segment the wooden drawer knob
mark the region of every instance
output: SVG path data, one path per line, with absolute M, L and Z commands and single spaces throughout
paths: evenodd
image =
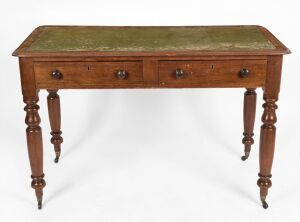
M 61 72 L 57 70 L 54 70 L 51 74 L 52 78 L 57 80 L 62 79 L 63 76 Z
M 244 78 L 245 77 L 246 77 L 250 75 L 250 70 L 249 70 L 245 68 L 244 68 L 240 70 L 240 77 Z
M 125 70 L 119 70 L 117 73 L 117 77 L 122 80 L 126 78 L 127 74 Z
M 176 78 L 182 78 L 184 75 L 184 71 L 181 69 L 177 69 L 176 68 L 175 73 Z

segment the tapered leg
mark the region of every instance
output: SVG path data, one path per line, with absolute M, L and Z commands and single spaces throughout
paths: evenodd
M 277 109 L 277 105 L 275 104 L 276 100 L 274 99 L 265 99 L 266 102 L 263 104 L 264 112 L 262 118 L 263 125 L 261 126 L 260 149 L 260 169 L 259 178 L 257 183 L 260 188 L 260 196 L 264 209 L 268 208 L 268 204 L 266 202 L 266 197 L 268 193 L 268 188 L 271 188 L 272 183 L 270 179 L 272 175 L 271 174 L 271 170 L 273 159 L 275 143 L 276 128 L 274 124 L 277 122 L 275 110 Z
M 51 129 L 51 136 L 52 134 L 51 142 L 54 146 L 56 156 L 54 161 L 57 163 L 59 159 L 61 152 L 61 143 L 63 142 L 63 138 L 61 136 L 62 133 L 61 128 L 61 118 L 60 103 L 60 99 L 58 94 L 57 93 L 58 90 L 48 90 L 49 94 L 47 98 L 48 108 L 49 117 Z
M 268 59 L 267 72 L 266 81 L 264 89 L 264 95 L 263 97 L 265 102 L 263 105 L 264 111 L 262 117 L 262 123 L 260 134 L 260 142 L 259 159 L 260 171 L 258 175 L 259 177 L 257 184 L 260 188 L 260 198 L 263 206 L 266 210 L 268 206 L 266 199 L 268 194 L 268 190 L 272 185 L 271 178 L 272 176 L 271 171 L 273 160 L 275 146 L 275 142 L 276 130 L 275 123 L 277 122 L 276 111 L 277 107 L 276 102 L 277 102 L 280 89 L 281 72 L 282 64 L 282 56 L 269 56 Z
M 248 88 L 244 94 L 244 110 L 243 114 L 244 124 L 244 134 L 243 132 L 244 137 L 242 141 L 244 145 L 244 149 L 245 155 L 240 158 L 244 161 L 249 158 L 249 155 L 251 150 L 251 146 L 254 142 L 253 135 L 254 137 L 253 131 L 255 119 L 256 105 L 256 95 L 255 89 L 251 88 Z
M 26 130 L 27 136 L 27 144 L 30 163 L 32 174 L 31 176 L 32 180 L 31 186 L 35 189 L 35 191 L 38 203 L 38 209 L 42 209 L 42 203 L 43 189 L 46 184 L 44 179 L 43 166 L 43 153 L 42 134 L 42 130 L 40 126 L 39 127 L 40 122 L 40 118 L 38 113 L 39 107 L 37 104 L 38 98 L 31 100 L 24 100 L 26 104 L 25 108 L 26 114 L 25 122 L 28 126 Z

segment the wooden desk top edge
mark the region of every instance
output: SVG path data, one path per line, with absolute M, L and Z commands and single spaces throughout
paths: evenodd
M 25 40 L 13 53 L 12 56 L 23 57 L 36 57 L 34 58 L 43 57 L 86 57 L 119 56 L 161 56 L 208 56 L 212 55 L 216 56 L 243 55 L 282 55 L 291 53 L 291 51 L 281 42 L 266 28 L 258 25 L 251 25 L 229 26 L 55 26 L 46 25 L 37 27 Z M 262 33 L 277 49 L 259 50 L 223 50 L 219 51 L 215 50 L 205 50 L 171 51 L 137 51 L 139 52 L 131 51 L 78 51 L 74 52 L 70 51 L 66 52 L 38 52 L 26 51 L 27 48 L 34 42 L 37 37 L 44 29 L 50 27 L 86 27 L 84 28 L 93 27 L 119 28 L 134 27 L 257 27 Z

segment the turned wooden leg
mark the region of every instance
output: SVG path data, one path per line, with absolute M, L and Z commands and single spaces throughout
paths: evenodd
M 47 98 L 48 108 L 49 117 L 51 129 L 51 136 L 52 134 L 51 142 L 54 146 L 56 156 L 54 162 L 57 163 L 59 159 L 61 152 L 61 143 L 63 142 L 63 138 L 61 136 L 62 133 L 61 128 L 61 118 L 60 103 L 60 99 L 58 94 L 57 93 L 58 90 L 48 90 L 49 94 Z
M 260 188 L 260 198 L 263 206 L 266 210 L 268 206 L 266 199 L 268 194 L 268 190 L 272 185 L 271 178 L 272 176 L 271 171 L 273 160 L 275 146 L 275 142 L 276 130 L 275 123 L 277 122 L 276 111 L 277 107 L 276 102 L 277 102 L 280 89 L 281 72 L 282 64 L 282 56 L 268 56 L 267 73 L 266 80 L 264 88 L 264 95 L 263 97 L 265 102 L 263 105 L 264 111 L 261 119 L 263 123 L 261 127 L 260 136 L 259 162 L 260 167 L 259 178 L 257 184 Z
M 26 115 L 25 122 L 28 126 L 26 130 L 27 136 L 27 144 L 30 163 L 32 174 L 31 176 L 32 180 L 31 186 L 35 189 L 35 191 L 38 203 L 38 209 L 42 209 L 42 203 L 43 189 L 46 184 L 44 179 L 43 166 L 43 153 L 42 134 L 42 130 L 40 126 L 39 127 L 40 122 L 40 118 L 38 113 L 39 107 L 37 104 L 38 98 L 32 100 L 28 100 L 24 99 L 26 105 L 24 109 L 26 111 Z
M 260 142 L 260 151 L 259 155 L 260 155 L 259 161 L 260 165 L 260 173 L 258 174 L 260 178 L 258 179 L 257 183 L 260 188 L 260 197 L 264 208 L 267 209 L 268 205 L 266 201 L 266 197 L 268 193 L 268 188 L 270 188 L 272 184 L 271 179 L 271 171 L 275 146 L 275 142 L 276 128 L 274 124 L 277 122 L 275 110 L 277 109 L 277 105 L 275 103 L 277 99 L 266 99 L 265 97 L 265 102 L 263 106 L 264 112 L 262 116 L 262 120 L 263 124 L 261 127 Z
M 240 158 L 244 161 L 249 158 L 249 155 L 251 150 L 251 146 L 254 142 L 253 135 L 254 137 L 253 131 L 255 119 L 256 105 L 256 94 L 255 89 L 251 88 L 248 88 L 244 94 L 244 110 L 243 114 L 244 124 L 244 130 L 242 143 L 244 144 L 244 149 L 245 155 Z

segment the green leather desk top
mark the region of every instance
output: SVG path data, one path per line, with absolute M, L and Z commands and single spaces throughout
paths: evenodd
M 268 49 L 273 49 L 275 48 L 261 32 L 257 27 L 177 27 L 168 27 L 164 28 L 158 27 L 130 27 L 126 28 L 92 27 L 46 27 L 28 49 L 28 51 L 145 51 L 202 50 L 234 50 L 247 49 L 251 50 Z
M 157 27 L 147 26 L 133 27 L 79 26 L 41 26 L 34 31 L 25 43 L 13 54 L 19 56 L 24 54 L 45 53 L 92 52 L 97 52 L 101 53 L 108 52 L 136 52 L 185 52 L 189 51 L 194 52 L 224 52 L 228 51 L 239 52 L 244 51 L 255 52 L 266 51 L 270 52 L 278 50 L 278 44 L 274 44 L 274 40 L 270 42 L 269 32 L 260 26 L 175 26 Z M 282 45 L 281 49 L 285 48 Z

